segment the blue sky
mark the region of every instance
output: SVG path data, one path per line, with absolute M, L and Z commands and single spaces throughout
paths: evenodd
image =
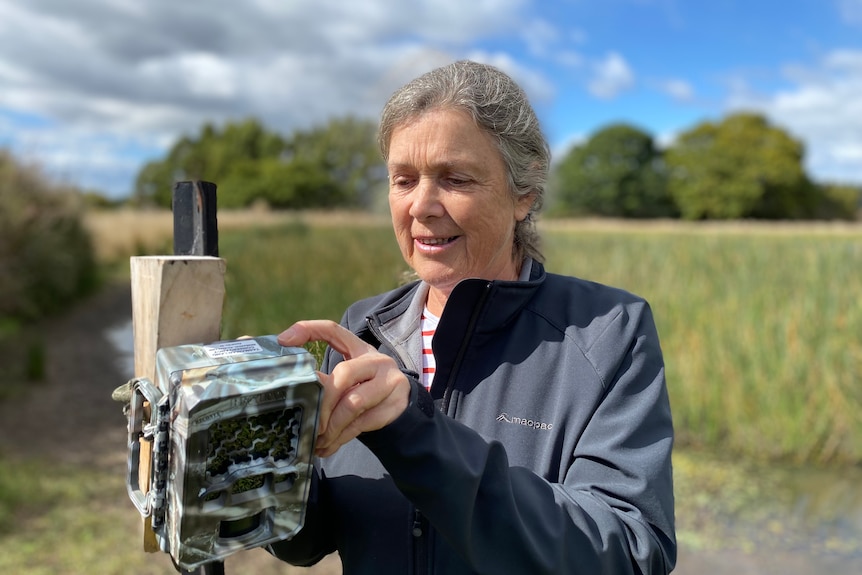
M 862 184 L 862 0 L 471 0 L 352 0 L 215 0 L 194 2 L 118 0 L 0 0 L 0 144 L 22 160 L 35 163 L 59 180 L 121 198 L 131 192 L 135 175 L 147 160 L 161 158 L 180 135 L 197 134 L 203 122 L 221 123 L 253 116 L 285 134 L 346 114 L 375 118 L 390 92 L 414 76 L 453 59 L 471 58 L 500 66 L 522 84 L 533 101 L 556 155 L 613 121 L 638 125 L 664 145 L 701 121 L 717 121 L 735 110 L 757 110 L 805 144 L 808 173 L 816 180 Z

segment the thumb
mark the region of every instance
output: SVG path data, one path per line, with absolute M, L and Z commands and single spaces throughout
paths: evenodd
M 325 398 L 327 392 L 330 388 L 329 382 L 330 383 L 332 376 L 317 370 L 316 375 L 322 386 L 324 398 L 320 401 L 320 408 L 318 412 L 318 428 L 317 432 L 318 436 L 324 434 L 328 426 L 331 410 L 326 408 L 328 404 Z

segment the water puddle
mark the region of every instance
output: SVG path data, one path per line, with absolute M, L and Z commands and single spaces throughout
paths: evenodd
M 811 468 L 782 470 L 783 477 L 782 481 L 789 493 L 789 501 L 793 502 L 793 508 L 789 510 L 790 516 L 810 529 L 812 538 L 823 546 L 826 550 L 846 552 L 858 557 L 862 557 L 862 470 L 855 468 L 839 470 L 827 470 Z
M 678 536 L 689 547 L 705 549 L 738 549 L 744 551 L 794 551 L 810 555 L 832 555 L 855 561 L 862 560 L 862 468 L 824 468 L 755 464 L 709 454 L 681 451 L 674 454 L 675 488 Z
M 106 329 L 104 333 L 106 338 L 112 346 L 115 356 L 115 364 L 121 376 L 126 379 L 131 379 L 134 375 L 134 344 L 132 320 L 128 319 L 127 321 L 117 324 Z

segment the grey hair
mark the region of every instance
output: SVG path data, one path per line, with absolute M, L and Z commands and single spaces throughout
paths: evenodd
M 388 161 L 390 140 L 396 128 L 431 110 L 448 107 L 465 111 L 471 116 L 478 127 L 490 135 L 496 143 L 507 170 L 510 190 L 514 198 L 534 194 L 534 199 L 526 218 L 516 224 L 514 235 L 514 256 L 520 260 L 527 256 L 541 262 L 544 258 L 540 250 L 540 240 L 535 221 L 544 199 L 550 161 L 550 150 L 535 113 L 522 89 L 506 74 L 492 66 L 464 60 L 435 69 L 413 80 L 395 92 L 384 107 L 379 127 L 378 142 L 384 160 Z

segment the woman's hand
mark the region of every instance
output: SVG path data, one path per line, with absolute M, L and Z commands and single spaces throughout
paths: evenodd
M 323 341 L 344 356 L 345 360 L 337 365 L 331 374 L 317 373 L 324 389 L 320 410 L 316 454 L 322 457 L 332 455 L 343 445 L 364 432 L 380 429 L 395 420 L 406 408 L 409 402 L 410 384 L 393 359 L 381 353 L 335 322 L 324 320 L 299 321 L 278 336 L 278 342 L 285 346 L 301 346 L 311 341 Z

